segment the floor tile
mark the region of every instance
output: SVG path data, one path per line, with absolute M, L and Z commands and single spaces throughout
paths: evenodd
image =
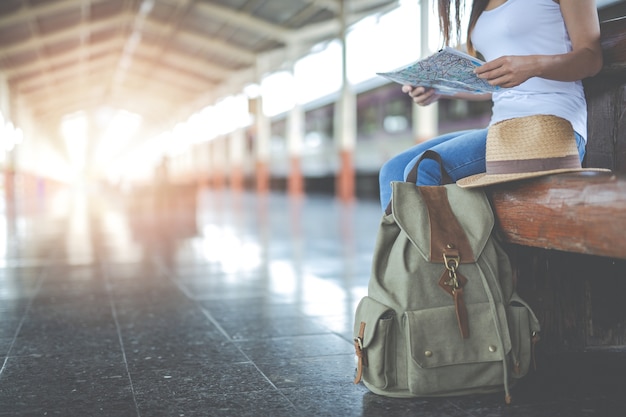
M 624 349 L 551 358 L 513 389 L 514 404 L 505 405 L 502 393 L 459 397 L 398 399 L 375 395 L 353 381 L 355 370 L 352 336 L 354 310 L 367 291 L 371 258 L 381 214 L 376 201 L 357 201 L 346 205 L 329 196 L 308 196 L 296 200 L 276 192 L 262 197 L 249 193 L 200 190 L 195 207 L 165 212 L 138 211 L 119 194 L 60 192 L 39 209 L 4 217 L 7 247 L 0 261 L 0 416 L 92 416 L 121 417 L 189 416 L 316 417 L 320 416 L 521 417 L 624 417 L 622 398 L 626 388 L 626 353 Z

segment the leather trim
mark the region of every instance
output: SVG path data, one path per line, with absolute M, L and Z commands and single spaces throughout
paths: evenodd
M 431 236 L 430 243 L 430 262 L 443 263 L 443 254 L 451 248 L 457 249 L 460 256 L 460 263 L 474 263 L 475 259 L 473 251 L 466 234 L 453 212 L 451 208 L 448 200 L 446 188 L 442 186 L 433 186 L 431 187 L 423 186 L 418 188 L 427 207 L 429 218 Z

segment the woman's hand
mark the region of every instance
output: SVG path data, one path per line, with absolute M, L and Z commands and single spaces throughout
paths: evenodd
M 474 71 L 479 78 L 487 80 L 490 85 L 510 88 L 517 86 L 526 81 L 530 78 L 539 75 L 535 73 L 538 66 L 538 57 L 531 55 L 527 56 L 503 56 L 488 62 L 477 68 Z
M 408 85 L 402 85 L 402 91 L 410 96 L 415 104 L 422 106 L 425 106 L 433 103 L 437 101 L 441 96 L 435 92 L 435 90 L 431 88 L 426 88 L 421 86 L 415 87 Z

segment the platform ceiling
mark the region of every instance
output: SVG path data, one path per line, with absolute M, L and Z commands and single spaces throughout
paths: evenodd
M 6 77 L 12 96 L 13 108 L 27 108 L 40 128 L 57 130 L 63 115 L 82 110 L 89 112 L 102 108 L 125 109 L 143 116 L 145 124 L 158 131 L 229 94 L 241 91 L 242 86 L 257 79 L 257 61 L 262 64 L 261 71 L 276 68 L 286 59 L 288 50 L 303 55 L 314 44 L 337 37 L 340 32 L 341 0 L 0 0 L 0 73 Z M 397 7 L 397 0 L 345 0 L 349 24 L 366 16 Z

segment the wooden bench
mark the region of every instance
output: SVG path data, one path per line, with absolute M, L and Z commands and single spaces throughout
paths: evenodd
M 510 247 L 520 293 L 532 304 L 542 323 L 542 348 L 547 352 L 577 351 L 611 347 L 626 351 L 626 229 L 626 17 L 601 23 L 604 67 L 600 74 L 585 81 L 585 90 L 588 100 L 588 146 L 584 166 L 610 168 L 613 173 L 585 173 L 565 174 L 491 187 L 490 194 L 499 230 Z

